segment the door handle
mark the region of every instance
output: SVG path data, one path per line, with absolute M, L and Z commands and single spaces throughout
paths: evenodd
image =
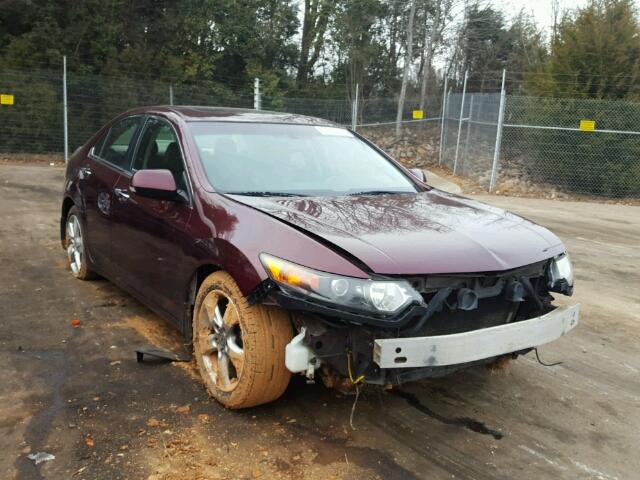
M 82 167 L 77 171 L 79 172 L 78 175 L 81 180 L 84 179 L 88 178 L 92 173 L 92 171 L 90 167 Z
M 115 188 L 114 191 L 115 195 L 122 201 L 125 201 L 130 199 L 130 193 L 125 189 Z

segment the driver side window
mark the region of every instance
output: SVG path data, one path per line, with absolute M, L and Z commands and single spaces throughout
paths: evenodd
M 122 169 L 128 170 L 130 158 L 130 154 L 133 149 L 135 134 L 141 122 L 141 116 L 136 116 L 132 117 L 128 117 L 120 121 L 113 125 L 106 136 L 99 143 L 96 147 L 95 154 L 102 159 L 107 162 Z
M 133 162 L 133 170 L 154 169 L 168 169 L 173 175 L 178 189 L 187 192 L 187 179 L 182 156 L 178 139 L 173 128 L 166 122 L 157 118 L 149 118 L 146 123 L 144 128 L 136 155 Z

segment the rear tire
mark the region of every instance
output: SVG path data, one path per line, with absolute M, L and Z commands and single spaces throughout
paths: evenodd
M 66 249 L 69 262 L 70 270 L 75 277 L 81 280 L 89 280 L 95 278 L 95 274 L 89 267 L 86 254 L 85 241 L 86 237 L 84 228 L 82 224 L 81 218 L 75 205 L 68 211 L 65 227 L 65 240 L 64 244 Z
M 205 279 L 199 289 L 196 299 L 193 321 L 193 342 L 197 364 L 208 393 L 227 408 L 234 409 L 246 408 L 274 401 L 285 392 L 291 377 L 291 372 L 285 368 L 285 347 L 294 334 L 288 312 L 276 307 L 260 305 L 249 305 L 233 278 L 227 272 L 215 272 Z

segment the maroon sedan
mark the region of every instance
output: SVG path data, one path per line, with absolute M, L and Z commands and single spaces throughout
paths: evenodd
M 114 282 L 175 324 L 192 343 L 199 369 L 209 393 L 228 408 L 243 408 L 275 400 L 284 392 L 293 372 L 345 389 L 361 383 L 389 385 L 448 373 L 457 369 L 519 355 L 565 334 L 578 323 L 578 306 L 555 307 L 552 293 L 572 295 L 573 271 L 563 243 L 550 231 L 508 212 L 429 187 L 421 173 L 408 170 L 354 132 L 320 119 L 282 113 L 199 107 L 157 107 L 132 110 L 111 121 L 73 155 L 68 165 L 61 214 L 61 235 L 73 275 L 84 280 L 99 274 Z

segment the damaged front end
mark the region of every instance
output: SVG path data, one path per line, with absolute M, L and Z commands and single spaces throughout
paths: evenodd
M 258 290 L 266 303 L 274 303 L 290 311 L 298 334 L 287 347 L 287 369 L 312 379 L 319 368 L 325 382 L 332 386 L 366 383 L 393 385 L 422 378 L 442 376 L 464 367 L 491 362 L 500 357 L 524 354 L 537 346 L 557 339 L 576 326 L 578 318 L 578 305 L 562 308 L 553 305 L 551 291 L 571 296 L 573 281 L 568 255 L 564 255 L 509 271 L 466 274 L 440 274 L 404 277 L 378 277 L 370 279 L 347 279 L 309 269 L 269 256 L 260 257 L 271 278 Z

